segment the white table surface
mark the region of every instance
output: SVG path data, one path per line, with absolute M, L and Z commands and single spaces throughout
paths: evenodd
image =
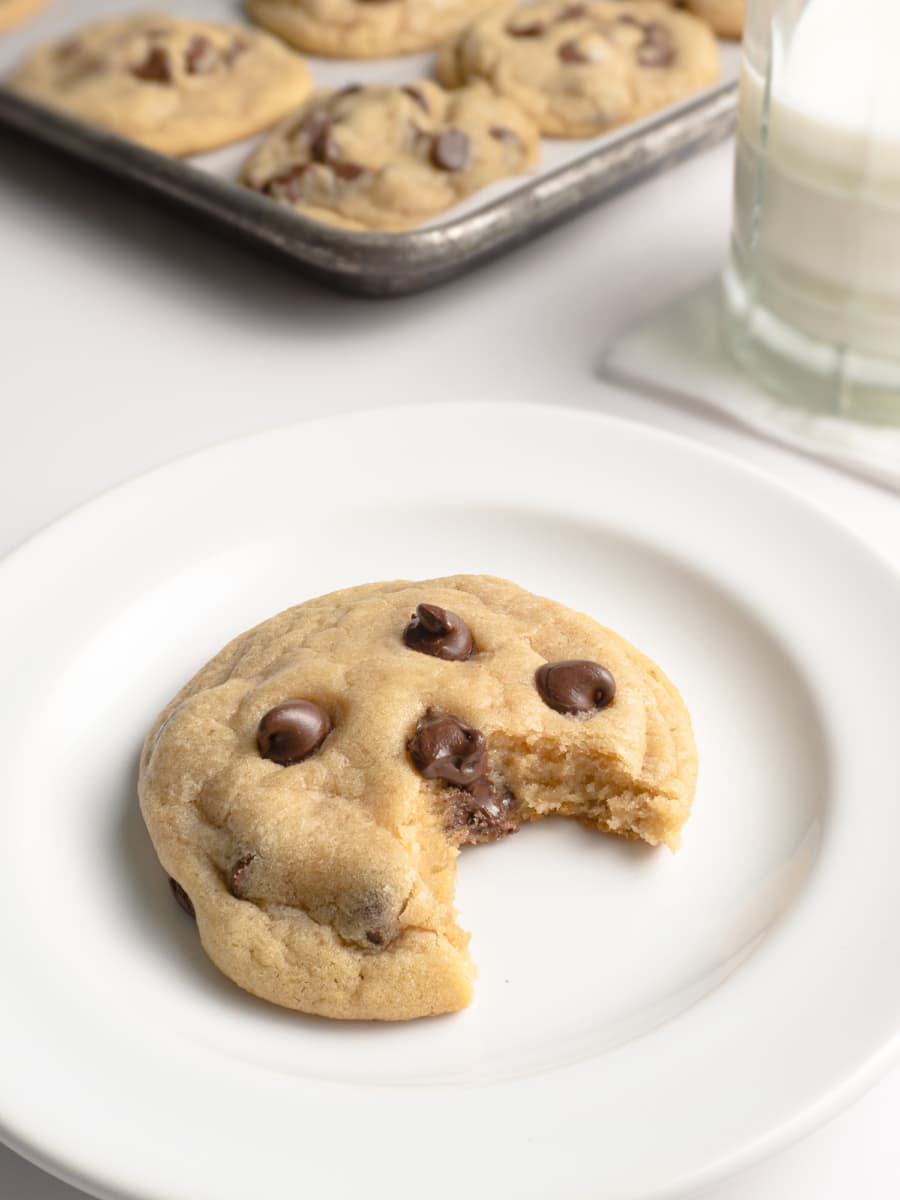
M 803 492 L 900 567 L 900 500 L 708 416 L 608 387 L 597 380 L 596 365 L 608 340 L 653 309 L 715 274 L 723 258 L 729 221 L 730 147 L 721 147 L 618 199 L 466 278 L 427 295 L 384 303 L 335 296 L 189 223 L 0 133 L 0 359 L 2 366 L 0 461 L 0 555 L 89 496 L 157 464 L 220 440 L 318 414 L 454 396 L 533 400 L 580 406 L 669 429 L 720 448 Z M 705 1200 L 885 1200 L 900 1195 L 900 1072 L 899 1068 L 852 1108 L 794 1148 L 703 1194 Z M 76 1200 L 79 1194 L 0 1146 L 0 1196 L 5 1200 Z

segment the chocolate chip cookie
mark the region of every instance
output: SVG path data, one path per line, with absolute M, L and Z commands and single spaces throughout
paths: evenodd
M 164 153 L 183 155 L 202 152 L 243 138 L 273 124 L 305 99 L 312 86 L 303 60 L 270 35 L 232 26 L 189 21 L 158 14 L 141 14 L 91 25 L 64 40 L 44 45 L 28 56 L 7 82 L 12 89 L 76 118 L 104 128 Z
M 189 682 L 156 720 L 142 751 L 139 790 L 143 816 L 178 903 L 196 919 L 203 946 L 219 968 L 242 988 L 286 1007 L 337 1018 L 403 1019 L 461 1009 L 471 999 L 473 967 L 453 909 L 455 862 L 461 846 L 511 836 L 521 823 L 556 813 L 577 818 L 589 828 L 677 848 L 695 789 L 696 755 L 688 712 L 675 687 L 647 657 L 594 620 L 497 578 L 459 576 L 426 581 L 371 584 L 324 596 L 285 611 L 235 639 Z
M 0 31 L 11 28 L 25 21 L 45 5 L 46 0 L 0 0 Z
M 536 163 L 540 141 L 533 123 L 513 103 L 492 93 L 483 83 L 450 93 L 432 82 L 424 81 L 415 84 L 360 86 L 314 93 L 303 109 L 283 123 L 250 158 L 241 174 L 245 184 L 313 219 L 353 230 L 397 231 L 417 226 L 493 181 L 525 171 Z
M 298 48 L 312 54 L 341 58 L 362 59 L 389 57 L 430 49 L 458 32 L 497 0 L 247 0 L 246 9 L 251 19 Z
M 685 6 L 709 23 L 718 35 L 722 37 L 738 39 L 742 36 L 745 10 L 745 0 L 682 0 Z
M 544 135 L 563 137 L 591 137 L 638 119 L 717 82 L 720 72 L 718 45 L 708 26 L 697 18 L 651 0 L 584 0 L 542 0 L 526 5 L 502 5 L 489 11 L 440 51 L 438 76 L 446 86 L 455 87 L 480 78 L 522 107 L 536 122 Z

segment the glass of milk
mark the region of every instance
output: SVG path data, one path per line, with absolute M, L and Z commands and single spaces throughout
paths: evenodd
M 785 399 L 809 409 L 871 421 L 900 424 L 900 0 L 748 0 L 736 164 L 734 230 L 725 286 L 728 338 L 736 357 L 751 374 Z

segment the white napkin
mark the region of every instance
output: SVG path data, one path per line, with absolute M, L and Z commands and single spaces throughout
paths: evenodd
M 648 389 L 672 399 L 699 401 L 755 431 L 900 492 L 900 429 L 859 423 L 831 416 L 821 416 L 784 404 L 762 390 L 735 365 L 722 343 L 720 285 L 716 280 L 659 313 L 625 335 L 608 353 L 603 367 L 605 375 L 632 387 Z

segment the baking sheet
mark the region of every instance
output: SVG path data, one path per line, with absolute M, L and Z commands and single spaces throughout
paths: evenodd
M 611 134 L 588 140 L 543 139 L 541 164 L 530 174 L 496 182 L 416 231 L 387 234 L 354 233 L 317 224 L 237 184 L 237 171 L 263 134 L 208 154 L 181 160 L 170 159 L 27 102 L 0 87 L 0 122 L 83 160 L 187 209 L 269 252 L 276 252 L 329 284 L 373 295 L 403 294 L 436 284 L 520 243 L 629 185 L 728 135 L 734 125 L 739 49 L 723 42 L 723 83 L 681 104 Z M 159 5 L 109 0 L 56 0 L 34 20 L 0 37 L 0 77 L 36 42 L 68 34 L 89 21 L 150 8 L 185 17 L 244 23 L 240 0 L 171 0 Z M 350 83 L 407 82 L 432 75 L 434 53 L 373 61 L 331 60 L 307 57 L 317 87 L 338 87 Z

